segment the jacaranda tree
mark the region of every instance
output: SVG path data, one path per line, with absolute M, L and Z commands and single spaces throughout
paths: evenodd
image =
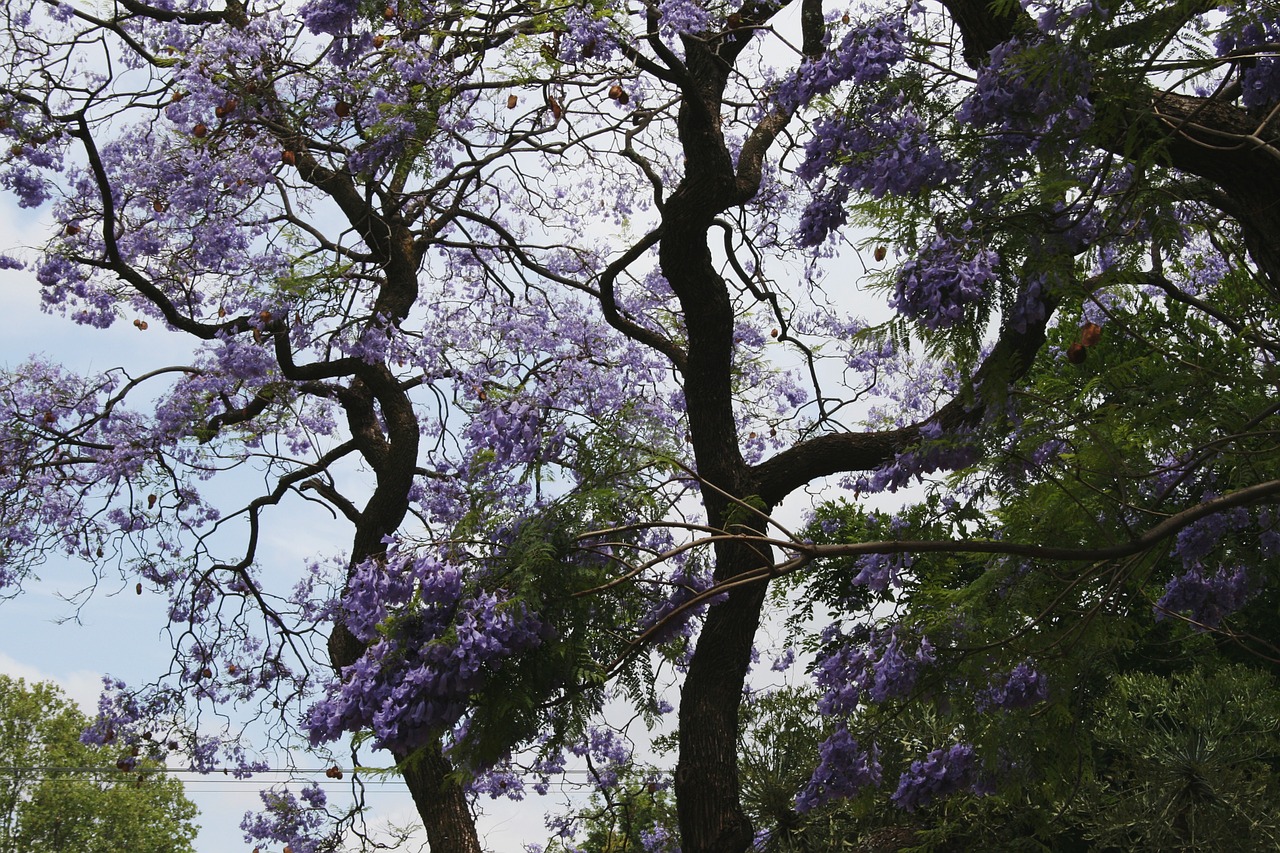
M 571 760 L 586 762 L 600 787 L 632 777 L 623 740 L 599 720 L 606 698 L 629 702 L 648 720 L 665 709 L 661 672 L 680 678 L 674 797 L 684 853 L 746 850 L 758 841 L 738 779 L 739 709 L 758 631 L 777 578 L 816 579 L 808 599 L 837 605 L 813 652 L 819 711 L 833 727 L 794 806 L 801 812 L 880 788 L 903 811 L 1023 782 L 1011 757 L 987 750 L 961 716 L 908 743 L 857 730 L 868 709 L 951 696 L 975 710 L 1024 713 L 1066 689 L 1034 655 L 1074 639 L 1027 645 L 1042 627 L 1145 600 L 1145 615 L 1234 640 L 1269 586 L 1275 535 L 1275 296 L 1280 290 L 1280 12 L 1272 2 L 942 3 L 708 2 L 425 3 L 408 0 L 5 2 L 0 131 L 10 140 L 0 183 L 55 224 L 46 245 L 11 250 L 2 264 L 33 273 L 46 308 L 90 327 L 132 322 L 140 335 L 186 340 L 188 359 L 78 376 L 43 355 L 7 370 L 2 381 L 0 584 L 11 593 L 56 555 L 168 595 L 174 666 L 149 685 L 110 684 L 87 740 L 180 753 L 197 769 L 255 767 L 246 743 L 200 723 L 215 706 L 279 743 L 381 750 L 405 777 L 435 852 L 480 850 L 467 797 L 542 787 Z M 957 471 L 933 518 L 823 510 L 826 536 L 789 533 L 770 518 L 784 498 L 832 486 L 853 501 Z M 268 791 L 246 834 L 304 851 L 338 844 L 320 789 Z M 350 531 L 350 550 L 290 570 L 258 560 L 264 531 L 314 504 Z M 976 623 L 951 602 L 1004 589 L 1019 605 Z

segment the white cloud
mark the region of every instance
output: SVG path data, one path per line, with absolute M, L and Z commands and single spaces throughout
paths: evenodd
M 41 681 L 51 681 L 57 684 L 80 708 L 86 714 L 92 716 L 96 714 L 98 698 L 102 687 L 101 674 L 87 670 L 76 670 L 60 675 L 45 672 L 36 667 L 22 662 L 0 651 L 0 673 L 25 680 L 29 683 Z

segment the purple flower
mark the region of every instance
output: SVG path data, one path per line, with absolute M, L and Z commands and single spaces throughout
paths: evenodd
M 890 799 L 898 806 L 908 811 L 914 811 L 965 788 L 974 789 L 978 784 L 976 758 L 972 747 L 966 744 L 956 744 L 946 749 L 938 749 L 931 752 L 922 760 L 913 761 L 908 770 L 902 773 L 898 788 Z
M 1024 662 L 1017 665 L 1005 679 L 1003 684 L 994 685 L 979 692 L 975 703 L 978 710 L 983 711 L 993 707 L 1009 710 L 1024 708 L 1045 701 L 1048 696 L 1048 688 L 1047 677 L 1036 671 L 1030 662 Z
M 1259 111 L 1266 110 L 1280 100 L 1280 60 L 1275 51 L 1264 47 L 1280 42 L 1280 14 L 1270 4 L 1258 4 L 1252 7 L 1239 7 L 1248 11 L 1223 26 L 1215 40 L 1215 46 L 1219 57 L 1230 55 L 1249 58 L 1239 63 L 1241 90 L 1241 101 L 1246 108 Z
M 904 263 L 899 273 L 890 305 L 904 315 L 918 321 L 928 328 L 937 330 L 950 327 L 963 319 L 968 307 L 985 299 L 996 277 L 996 269 L 1001 261 L 999 255 L 990 249 L 973 247 L 969 242 L 946 235 L 939 235 L 919 252 L 918 257 Z
M 878 760 L 878 750 L 873 746 L 870 751 L 862 749 L 842 722 L 819 748 L 820 762 L 813 775 L 803 791 L 796 797 L 795 809 L 801 814 L 832 800 L 854 797 L 868 787 L 878 787 L 881 782 L 881 767 Z
M 1222 568 L 1214 575 L 1206 577 L 1198 566 L 1170 580 L 1166 586 L 1164 595 L 1155 604 L 1155 618 L 1159 621 L 1174 613 L 1186 614 L 1197 630 L 1213 629 L 1219 627 L 1223 619 L 1243 607 L 1253 592 L 1244 566 L 1237 566 L 1233 569 Z

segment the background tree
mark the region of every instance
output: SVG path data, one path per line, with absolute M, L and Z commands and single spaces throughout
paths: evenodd
M 0 781 L 0 849 L 7 853 L 82 850 L 94 853 L 128 850 L 168 853 L 194 850 L 196 807 L 184 795 L 181 783 L 157 771 L 155 765 L 138 761 L 130 749 L 117 746 L 86 746 L 79 738 L 90 722 L 54 685 L 41 682 L 29 686 L 22 680 L 0 675 Z
M 253 708 L 281 741 L 302 729 L 314 748 L 346 738 L 389 752 L 411 787 L 434 850 L 478 850 L 466 787 L 559 767 L 566 748 L 589 756 L 606 697 L 625 698 L 648 720 L 658 712 L 657 675 L 674 671 L 681 687 L 675 797 L 684 851 L 743 851 L 757 840 L 739 774 L 740 703 L 770 580 L 840 557 L 858 556 L 849 594 L 822 635 L 815 671 L 831 733 L 797 805 L 810 809 L 881 786 L 887 759 L 906 767 L 890 800 L 909 811 L 982 789 L 1000 761 L 946 717 L 895 754 L 857 730 L 862 707 L 917 698 L 944 661 L 970 664 L 968 692 L 998 706 L 1040 701 L 1040 664 L 972 654 L 972 637 L 943 608 L 887 619 L 866 607 L 890 589 L 963 600 L 974 575 L 1005 578 L 1032 602 L 1057 574 L 1077 578 L 1031 624 L 1053 624 L 1072 595 L 1099 614 L 1156 586 L 1156 607 L 1221 633 L 1268 575 L 1249 549 L 1270 542 L 1278 483 L 1270 469 L 1273 297 L 1280 283 L 1274 5 L 1132 2 L 1110 6 L 968 2 L 845 10 L 818 2 L 444 6 L 311 0 L 294 16 L 273 4 L 116 2 L 109 10 L 7 3 L 1 110 L 11 145 L 0 179 L 28 207 L 50 202 L 57 231 L 31 262 L 47 306 L 93 326 L 130 318 L 141 335 L 168 329 L 187 338 L 193 357 L 141 373 L 77 377 L 40 358 L 4 376 L 4 585 L 17 586 L 55 551 L 166 592 L 176 641 L 174 669 L 146 690 L 111 689 L 94 732 L 133 744 L 161 720 L 203 767 L 248 764 L 232 742 L 219 752 L 192 709 L 209 703 Z M 925 538 L 806 543 L 769 520 L 784 498 L 839 475 L 858 498 L 969 465 L 981 474 Z M 1247 379 L 1240 396 L 1181 421 L 1089 429 L 1115 420 L 1102 382 L 1062 381 L 1111 347 L 1146 349 L 1168 392 L 1205 400 Z M 286 580 L 257 564 L 263 525 L 308 501 L 351 525 L 351 552 Z M 871 229 L 867 264 L 897 316 L 877 327 L 842 310 L 819 261 L 853 262 L 849 223 Z M 1160 331 L 1180 325 L 1223 348 L 1182 378 Z M 199 489 L 206 478 L 235 479 L 248 463 L 262 479 L 240 508 L 214 507 Z M 299 848 L 321 845 L 316 826 L 282 819 L 258 828 Z M 932 583 L 902 554 L 992 554 L 943 562 L 956 579 Z M 992 624 L 988 647 L 1017 649 L 1017 628 Z M 1033 505 L 1073 507 L 1068 525 L 1037 518 Z M 1075 429 L 1069 454 L 1048 445 Z

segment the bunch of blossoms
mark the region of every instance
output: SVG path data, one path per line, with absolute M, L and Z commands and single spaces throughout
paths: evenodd
M 980 712 L 993 708 L 1012 710 L 1024 708 L 1046 701 L 1048 694 L 1048 678 L 1036 670 L 1030 661 L 1024 661 L 1016 666 L 1004 679 L 993 684 L 978 693 L 975 700 L 976 707 Z
M 312 783 L 299 792 L 302 802 L 287 788 L 276 788 L 260 791 L 259 795 L 263 803 L 263 812 L 246 812 L 240 825 L 246 842 L 281 842 L 297 853 L 317 853 L 330 848 L 320 830 L 329 822 L 326 807 L 327 797 L 318 784 Z
M 951 435 L 943 436 L 938 423 L 930 423 L 921 428 L 922 443 L 914 448 L 896 455 L 893 460 L 867 475 L 846 479 L 845 485 L 852 488 L 859 494 L 877 494 L 883 492 L 894 492 L 922 479 L 925 475 L 941 470 L 957 470 L 973 463 L 978 458 L 979 448 L 969 429 L 958 429 Z
M 999 172 L 1007 163 L 1006 156 L 1021 153 L 1035 153 L 1047 144 L 1078 138 L 1093 122 L 1093 107 L 1087 95 L 1093 74 L 1083 56 L 1057 40 L 1047 37 L 1026 44 L 1014 38 L 991 50 L 990 60 L 979 72 L 974 90 L 960 105 L 955 117 L 958 122 L 975 126 L 983 131 L 984 139 L 992 148 L 989 167 Z
M 45 175 L 50 172 L 59 172 L 63 170 L 65 153 L 70 141 L 65 135 L 52 133 L 41 126 L 41 117 L 37 111 L 15 105 L 4 104 L 5 121 L 0 123 L 0 138 L 9 154 L 0 164 L 0 186 L 14 193 L 21 208 L 38 208 L 51 198 L 53 185 Z
M 988 791 L 979 776 L 979 769 L 973 748 L 966 744 L 958 743 L 946 748 L 933 750 L 922 760 L 914 760 L 908 769 L 901 774 L 898 787 L 891 799 L 894 804 L 908 811 L 913 811 L 930 805 L 937 800 L 965 789 L 981 794 Z
M 822 630 L 821 638 L 824 648 L 815 661 L 814 675 L 815 683 L 823 692 L 816 707 L 823 716 L 840 716 L 854 713 L 865 698 L 877 703 L 906 696 L 914 689 L 922 669 L 935 663 L 934 648 L 927 638 L 912 639 L 897 625 L 872 630 L 860 625 L 847 634 L 835 623 Z
M 532 610 L 502 589 L 467 591 L 461 569 L 425 555 L 406 555 L 393 548 L 384 560 L 370 559 L 355 569 L 344 605 L 348 629 L 369 646 L 359 660 L 343 670 L 341 680 L 327 685 L 325 696 L 308 710 L 304 722 L 313 745 L 338 739 L 343 733 L 372 729 L 375 747 L 410 751 L 453 727 L 467 710 L 471 697 L 499 673 L 507 661 L 541 645 L 550 633 Z
M 652 643 L 661 644 L 681 638 L 688 639 L 693 635 L 697 617 L 701 616 L 708 606 L 722 599 L 718 596 L 711 596 L 690 607 L 689 602 L 711 589 L 715 584 L 709 567 L 694 563 L 682 562 L 673 568 L 665 581 L 653 583 L 654 590 L 660 597 L 655 606 L 639 620 L 638 628 L 641 633 L 657 628 L 651 637 Z
M 869 751 L 861 748 L 842 721 L 836 729 L 819 747 L 819 764 L 807 785 L 796 797 L 795 810 L 803 814 L 834 799 L 854 798 L 865 789 L 879 787 L 882 777 L 878 748 L 873 745 Z
M 901 16 L 891 15 L 857 24 L 845 34 L 835 49 L 826 50 L 817 60 L 800 65 L 791 76 L 780 84 L 774 97 L 776 104 L 785 111 L 792 111 L 810 103 L 813 99 L 827 94 L 840 85 L 850 82 L 860 85 L 879 83 L 886 79 L 893 68 L 905 58 L 907 35 L 905 24 Z
M 612 59 L 618 51 L 618 38 L 608 24 L 612 15 L 596 13 L 594 4 L 571 7 L 563 16 L 564 29 L 561 34 L 558 58 L 563 63 L 574 63 L 589 60 L 605 63 Z
M 955 168 L 947 159 L 929 131 L 903 97 L 897 96 L 863 106 L 854 114 L 823 117 L 815 122 L 812 138 L 806 143 L 804 161 L 795 173 L 805 181 L 817 181 L 813 198 L 802 212 L 798 230 L 798 243 L 804 247 L 818 246 L 847 220 L 847 202 L 852 190 L 858 190 L 879 199 L 887 195 L 911 196 L 942 183 L 955 174 Z
M 904 263 L 898 273 L 890 303 L 898 312 L 932 330 L 947 329 L 964 319 L 968 307 L 985 299 L 995 281 L 1000 258 L 997 252 L 949 234 L 939 234 L 914 257 Z
M 1198 630 L 1219 628 L 1222 620 L 1245 605 L 1253 591 L 1245 566 L 1239 565 L 1233 569 L 1221 568 L 1213 575 L 1208 575 L 1198 566 L 1168 581 L 1163 595 L 1155 604 L 1155 619 L 1162 620 L 1172 613 L 1186 614 Z
M 1267 110 L 1280 101 L 1280 52 L 1275 48 L 1280 42 L 1280 11 L 1272 3 L 1261 3 L 1225 24 L 1214 39 L 1218 57 L 1240 57 L 1238 64 L 1241 88 L 1241 100 L 1246 108 L 1260 112 Z

